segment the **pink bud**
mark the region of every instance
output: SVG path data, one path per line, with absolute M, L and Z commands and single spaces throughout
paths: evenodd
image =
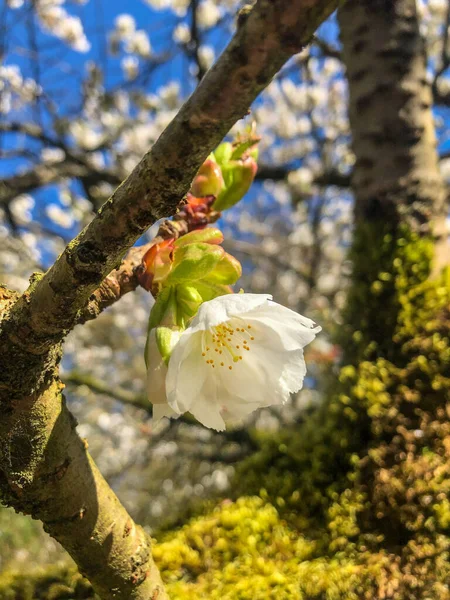
M 200 197 L 211 196 L 211 195 L 216 196 L 220 193 L 224 186 L 224 183 L 221 170 L 218 164 L 213 159 L 207 159 L 200 168 L 195 178 L 191 187 L 191 191 L 194 196 Z

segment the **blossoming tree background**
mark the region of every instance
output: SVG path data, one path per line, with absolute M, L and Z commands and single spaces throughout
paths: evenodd
M 450 524 L 449 421 L 448 276 L 447 217 L 449 69 L 449 3 L 439 0 L 350 1 L 320 27 L 310 45 L 298 52 L 334 3 L 322 2 L 307 15 L 298 13 L 291 60 L 282 44 L 258 86 L 267 85 L 247 118 L 260 138 L 257 179 L 243 200 L 222 214 L 223 247 L 242 262 L 243 274 L 235 290 L 273 294 L 276 301 L 316 320 L 324 331 L 307 349 L 308 374 L 304 389 L 282 407 L 263 408 L 219 434 L 203 427 L 189 417 L 153 424 L 147 395 L 144 351 L 151 296 L 135 279 L 106 281 L 92 309 L 66 338 L 61 368 L 67 402 L 99 468 L 133 519 L 158 538 L 153 554 L 171 598 L 448 598 L 448 531 Z M 228 42 L 238 23 L 239 47 L 249 57 L 261 41 L 245 38 L 249 9 L 238 2 L 195 1 L 69 2 L 11 0 L 1 5 L 0 154 L 3 180 L 0 186 L 0 281 L 22 294 L 32 274 L 46 270 L 157 140 Z M 145 232 L 147 225 L 181 200 L 203 159 L 194 164 L 202 148 L 207 156 L 221 140 L 218 121 L 245 116 L 255 71 L 221 79 L 219 74 L 198 100 L 198 123 L 189 136 L 174 136 L 149 168 L 153 175 L 135 195 L 156 206 L 151 216 L 117 212 L 109 224 L 142 232 L 139 244 L 148 244 L 157 233 L 158 223 Z M 0 511 L 0 598 L 94 598 L 92 588 L 36 521 L 3 507 Z M 28 472 L 20 461 L 39 440 L 39 423 L 32 432 L 23 422 L 29 406 L 23 401 L 40 387 L 21 376 L 18 380 L 29 391 L 11 404 L 8 375 L 1 400 L 0 492 L 4 503 L 39 518 L 76 555 L 90 526 L 91 512 L 73 512 L 74 522 L 59 525 L 44 485 L 39 501 L 26 498 Z M 108 552 L 86 556 L 106 578 L 118 575 L 116 597 L 153 598 L 141 580 L 157 581 L 157 575 L 143 578 L 135 549 L 120 545 L 121 556 L 136 561 L 127 572 L 108 563 Z M 68 305 L 58 313 L 54 296 L 36 297 L 45 336 L 69 328 Z M 2 373 L 12 372 L 11 331 L 19 331 L 17 319 L 2 339 Z M 43 333 L 37 328 L 21 371 L 31 370 Z M 259 2 L 256 11 L 272 5 L 294 18 L 296 3 Z M 127 276 L 143 256 L 135 249 L 124 270 Z M 61 461 L 50 479 L 65 482 L 65 465 Z M 9 308 L 10 294 L 0 295 L 0 307 Z M 115 198 L 122 208 L 133 190 Z M 99 304 L 111 306 L 94 320 Z M 230 139 L 246 126 L 238 120 Z M 104 580 L 93 582 L 105 598 Z M 133 530 L 122 512 L 123 531 Z M 77 523 L 87 527 L 77 540 Z M 228 74 L 239 72 L 231 60 Z M 276 26 L 266 34 L 276 39 Z M 87 262 L 99 259 L 90 251 Z

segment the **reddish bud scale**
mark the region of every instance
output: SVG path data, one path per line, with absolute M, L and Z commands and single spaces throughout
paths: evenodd
M 155 285 L 168 274 L 171 268 L 173 260 L 174 238 L 169 238 L 153 245 L 145 254 L 142 261 L 143 268 L 138 275 L 139 281 L 142 287 L 150 292 Z
M 188 192 L 185 204 L 174 217 L 175 221 L 186 221 L 188 231 L 205 228 L 207 225 L 214 222 L 220 217 L 220 213 L 212 210 L 212 206 L 215 200 L 215 196 L 197 197 Z

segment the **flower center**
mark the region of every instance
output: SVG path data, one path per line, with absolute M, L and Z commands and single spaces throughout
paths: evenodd
M 205 334 L 202 351 L 202 355 L 207 363 L 214 369 L 216 365 L 219 367 L 226 367 L 231 371 L 233 368 L 233 364 L 243 360 L 245 353 L 251 350 L 250 344 L 255 338 L 252 330 L 252 326 L 239 320 L 236 327 L 234 322 L 229 321 L 213 327 Z

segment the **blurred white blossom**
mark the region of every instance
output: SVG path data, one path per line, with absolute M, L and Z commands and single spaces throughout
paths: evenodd
M 116 17 L 115 22 L 115 26 L 118 33 L 121 38 L 128 38 L 135 32 L 136 28 L 136 24 L 135 20 L 131 15 L 127 14 L 121 14 Z
M 152 51 L 150 40 L 147 33 L 143 30 L 137 30 L 127 39 L 126 46 L 126 51 L 129 53 L 134 53 L 144 58 L 148 58 L 151 54 L 151 49 Z
M 139 63 L 138 59 L 134 56 L 127 56 L 122 59 L 121 64 L 125 76 L 127 80 L 132 80 L 136 78 L 138 74 L 139 70 Z
M 198 23 L 201 28 L 210 29 L 208 28 L 214 27 L 220 18 L 220 11 L 217 5 L 211 0 L 202 0 L 197 9 L 197 17 Z
M 173 39 L 178 43 L 183 44 L 187 44 L 191 40 L 191 36 L 190 29 L 186 23 L 181 23 L 176 26 L 173 32 Z

